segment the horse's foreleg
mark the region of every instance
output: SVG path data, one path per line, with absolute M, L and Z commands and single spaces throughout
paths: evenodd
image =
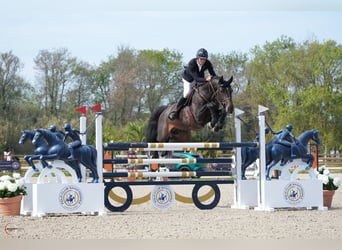
M 226 120 L 227 114 L 226 112 L 221 112 L 221 113 L 218 119 L 217 124 L 214 129 L 214 131 L 217 131 L 223 128 L 224 125 Z
M 35 165 L 33 161 L 36 160 L 38 160 L 40 157 L 40 155 L 34 155 L 30 156 L 25 156 L 24 158 L 33 169 L 34 170 L 37 172 L 39 172 L 39 170 Z
M 43 167 L 47 167 L 51 168 L 53 167 L 49 164 L 48 164 L 47 160 L 53 160 L 57 158 L 57 154 L 53 154 L 49 155 L 41 155 L 39 158 L 43 166 Z
M 218 121 L 219 117 L 217 114 L 217 105 L 213 103 L 209 103 L 205 106 L 209 109 L 211 117 L 210 126 L 212 128 L 214 128 Z

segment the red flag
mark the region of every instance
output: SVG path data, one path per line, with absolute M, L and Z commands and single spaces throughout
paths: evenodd
M 79 112 L 85 115 L 86 115 L 86 106 L 82 106 L 78 108 L 77 107 L 76 112 Z
M 97 104 L 95 106 L 91 107 L 91 110 L 98 112 L 101 112 L 101 103 Z

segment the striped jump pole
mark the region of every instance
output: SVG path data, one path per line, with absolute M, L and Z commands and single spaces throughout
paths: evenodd
M 103 163 L 108 164 L 130 164 L 134 165 L 135 164 L 139 165 L 144 164 L 155 164 L 153 163 L 162 164 L 183 164 L 204 163 L 233 163 L 233 162 L 232 158 L 161 158 L 141 159 L 142 158 L 136 159 L 132 159 L 126 158 L 128 159 L 107 159 L 103 160 Z
M 230 176 L 228 172 L 214 172 L 192 171 L 178 171 L 172 172 L 174 171 L 168 172 L 152 172 L 138 171 L 134 172 L 126 171 L 123 171 L 119 172 L 111 172 L 103 173 L 104 178 L 113 178 L 117 177 L 130 178 L 140 178 L 161 177 L 179 177 L 183 178 L 192 177 L 202 177 L 207 176 L 205 177 L 216 176 L 214 177 L 221 176 Z
M 219 150 L 230 149 L 242 147 L 257 147 L 259 146 L 257 142 L 197 142 L 191 143 L 192 142 L 188 143 L 104 143 L 104 150 L 123 150 L 146 151 L 168 151 L 181 150 L 183 151 L 200 150 L 214 149 Z

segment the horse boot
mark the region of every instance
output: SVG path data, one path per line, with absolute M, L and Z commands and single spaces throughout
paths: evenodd
M 180 111 L 183 107 L 185 104 L 187 99 L 182 96 L 178 101 L 176 107 L 176 111 L 172 111 L 168 116 L 168 117 L 170 120 L 174 120 L 178 118 L 179 116 Z

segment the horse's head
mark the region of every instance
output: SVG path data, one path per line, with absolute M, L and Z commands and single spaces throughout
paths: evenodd
M 26 130 L 22 131 L 22 134 L 20 138 L 18 143 L 20 144 L 24 144 L 28 139 L 32 140 L 34 135 L 34 132 L 30 130 Z
M 43 130 L 41 129 L 35 129 L 35 132 L 34 136 L 32 140 L 32 144 L 34 144 L 40 140 L 42 138 L 43 134 Z
M 321 142 L 319 135 L 319 131 L 317 130 L 313 130 L 312 137 L 311 139 L 317 143 L 318 144 L 322 143 Z
M 233 88 L 232 90 L 231 84 L 233 80 L 233 76 L 232 75 L 228 81 L 224 80 L 223 76 L 216 76 L 212 78 L 210 82 L 209 82 L 215 91 L 214 92 L 213 98 L 215 98 L 217 103 L 223 106 L 225 109 L 227 113 L 233 113 L 234 109 L 234 107 L 232 98 Z

